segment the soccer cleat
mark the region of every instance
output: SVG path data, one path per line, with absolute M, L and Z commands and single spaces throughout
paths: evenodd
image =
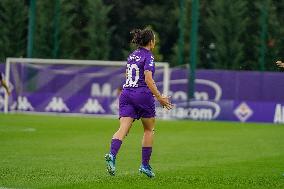
M 106 154 L 105 157 L 107 168 L 108 173 L 112 176 L 116 175 L 115 174 L 115 157 L 110 153 L 108 154 Z
M 140 174 L 141 173 L 144 173 L 146 175 L 150 178 L 156 177 L 155 176 L 155 175 L 153 171 L 152 170 L 151 166 L 150 165 L 146 165 L 145 167 L 145 165 L 141 165 L 139 169 Z

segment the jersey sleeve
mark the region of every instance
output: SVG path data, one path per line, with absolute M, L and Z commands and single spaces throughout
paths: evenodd
M 149 70 L 149 71 L 154 72 L 155 71 L 154 56 L 150 54 L 146 56 L 145 60 L 144 71 Z
M 0 74 L 0 81 L 4 80 L 3 79 L 1 71 Z

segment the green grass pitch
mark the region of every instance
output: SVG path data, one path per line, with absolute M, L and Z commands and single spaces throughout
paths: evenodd
M 112 177 L 107 174 L 105 167 L 104 155 L 108 151 L 111 137 L 118 127 L 118 120 L 114 119 L 98 118 L 26 115 L 6 115 L 0 114 L 0 188 L 93 188 L 103 189 L 108 188 L 154 188 L 167 188 L 171 189 L 180 188 L 263 188 L 267 189 L 274 188 L 284 188 L 284 129 L 284 125 L 254 124 L 245 124 L 225 122 L 166 121 L 157 120 L 155 132 L 155 141 L 151 163 L 157 176 L 153 179 L 149 179 L 137 172 L 141 159 L 141 140 L 143 131 L 140 122 L 136 121 L 123 143 L 117 158 L 117 169 L 116 176 Z

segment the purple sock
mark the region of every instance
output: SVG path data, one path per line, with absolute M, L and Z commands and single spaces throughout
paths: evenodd
M 149 163 L 152 151 L 152 147 L 142 147 L 142 165 L 146 166 L 150 164 Z
M 110 153 L 116 157 L 117 154 L 119 150 L 122 143 L 122 141 L 118 139 L 112 139 L 111 144 L 111 146 Z

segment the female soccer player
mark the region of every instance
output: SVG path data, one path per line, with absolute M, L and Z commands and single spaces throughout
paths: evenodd
M 134 120 L 142 118 L 141 119 L 144 129 L 144 135 L 142 141 L 142 162 L 139 171 L 145 174 L 150 178 L 155 176 L 149 163 L 152 151 L 155 117 L 155 101 L 154 96 L 164 108 L 171 109 L 172 105 L 169 100 L 169 97 L 161 95 L 156 86 L 153 77 L 155 70 L 154 56 L 152 55 L 151 51 L 155 46 L 155 39 L 154 32 L 150 29 L 147 28 L 142 30 L 138 29 L 132 31 L 133 38 L 131 42 L 137 45 L 137 49 L 128 56 L 126 67 L 126 80 L 119 98 L 119 114 L 120 126 L 116 133 L 113 135 L 109 153 L 105 155 L 107 165 L 107 169 L 110 175 L 115 175 L 115 164 L 116 156 L 119 150 L 123 140 L 129 131 Z
M 276 64 L 280 67 L 284 68 L 284 63 L 281 61 L 277 61 Z
M 2 74 L 0 71 L 0 83 L 5 89 L 8 94 L 9 96 L 10 94 L 10 92 L 8 87 L 2 76 Z

